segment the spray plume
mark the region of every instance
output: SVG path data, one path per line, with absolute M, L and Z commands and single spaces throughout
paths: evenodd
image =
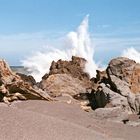
M 127 48 L 129 49 L 124 50 L 122 54 L 123 57 L 126 57 L 133 60 L 138 63 L 140 63 L 140 51 L 139 53 L 136 49 L 132 48 Z
M 52 61 L 58 61 L 59 59 L 66 60 L 70 60 L 72 56 L 76 56 L 84 58 L 87 60 L 85 71 L 89 73 L 91 77 L 95 76 L 96 74 L 96 70 L 98 67 L 93 59 L 94 52 L 94 48 L 91 43 L 90 36 L 88 30 L 88 16 L 89 18 L 88 14 L 81 23 L 80 25 L 75 32 L 71 32 L 67 34 L 66 39 L 68 41 L 64 42 L 66 43 L 66 48 L 68 48 L 64 50 L 54 48 L 45 52 L 37 52 L 33 55 L 22 61 L 22 65 L 28 68 L 28 71 L 32 73 L 30 74 L 33 75 L 36 80 L 36 81 L 40 81 L 42 76 L 46 73 L 48 73 Z

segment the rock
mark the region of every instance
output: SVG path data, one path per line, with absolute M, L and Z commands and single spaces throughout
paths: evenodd
M 114 75 L 109 75 L 111 88 L 114 90 L 112 91 L 115 91 L 123 96 L 127 97 L 130 93 L 132 93 L 129 87 L 129 84 L 126 82 L 120 79 Z
M 109 88 L 109 85 L 106 85 L 103 83 L 102 82 L 98 88 L 98 90 L 93 92 L 92 95 L 92 100 L 90 100 L 93 110 L 94 109 L 106 107 L 120 107 L 124 109 L 122 110 L 129 112 L 127 113 L 131 113 L 131 109 L 130 108 L 126 97 L 122 96 L 119 94 L 113 91 Z
M 106 72 L 107 71 L 102 71 L 96 70 L 97 74 L 96 75 L 96 83 L 106 83 L 107 85 L 108 81 L 108 76 Z
M 131 76 L 132 76 L 130 82 L 131 86 L 130 87 L 131 91 L 136 94 L 139 93 L 140 93 L 140 64 L 136 63 L 134 67 L 133 72 Z
M 130 109 L 128 101 L 126 97 L 122 96 L 119 94 L 111 90 L 108 86 L 103 83 L 101 84 L 104 94 L 107 95 L 108 95 L 109 100 L 107 106 L 112 107 L 121 107 L 123 110 L 129 112 L 127 113 L 131 113 L 131 109 Z
M 73 96 L 74 96 L 80 93 L 86 93 L 86 89 L 87 89 L 89 85 L 88 85 L 82 81 L 67 74 L 53 74 L 55 75 L 51 75 L 45 80 L 44 78 L 41 82 L 40 85 L 43 90 L 48 92 L 50 96 L 51 95 L 53 97 L 62 96 L 60 95 L 67 94 Z
M 83 58 L 72 56 L 72 60 L 70 61 L 65 61 L 61 60 L 61 59 L 56 62 L 53 61 L 51 65 L 49 75 L 60 74 L 70 74 L 72 77 L 77 78 L 80 80 L 89 80 L 90 78 L 89 79 L 89 74 L 84 71 L 85 66 L 86 62 L 87 61 Z
M 99 108 L 95 110 L 95 113 L 94 113 L 97 118 L 102 119 L 107 119 L 113 121 L 123 122 L 127 120 L 128 122 L 129 120 L 129 116 L 127 112 L 124 112 L 121 107 L 112 107 L 110 108 Z
M 33 76 L 29 75 L 27 75 L 20 73 L 16 73 L 17 75 L 21 77 L 21 78 L 24 82 L 28 82 L 31 86 L 33 86 L 37 84 Z
M 136 127 L 140 126 L 140 121 L 131 121 L 127 123 L 127 124 L 131 126 Z
M 139 113 L 140 107 L 139 92 L 140 80 L 139 76 L 140 72 L 139 69 L 140 64 L 138 64 L 134 61 L 127 58 L 119 57 L 118 58 L 112 59 L 109 64 L 106 70 L 105 71 L 101 71 L 97 70 L 97 74 L 95 78 L 90 79 L 90 80 L 92 84 L 92 92 L 87 92 L 84 94 L 78 93 L 80 94 L 76 94 L 73 96 L 77 99 L 89 100 L 92 107 L 94 109 L 106 107 L 119 107 L 121 108 L 129 114 L 133 112 L 134 113 Z M 55 69 L 55 73 L 57 70 L 56 65 L 57 64 L 53 62 L 53 69 Z M 87 79 L 85 78 L 79 78 L 79 75 L 75 77 L 81 80 L 82 79 Z M 61 65 L 61 66 L 59 64 L 59 69 L 61 68 L 62 64 Z M 62 67 L 64 68 L 66 66 L 67 68 L 67 65 L 66 65 Z M 87 88 L 86 91 L 88 91 Z M 71 76 L 73 75 L 72 73 Z M 137 99 L 136 97 L 137 94 Z
M 130 107 L 131 107 L 132 112 L 135 113 L 136 111 L 135 98 L 135 94 L 131 94 L 133 93 L 129 94 L 128 93 L 127 100 L 128 102 Z
M 80 107 L 82 107 L 80 108 L 87 112 L 91 111 L 91 107 L 89 106 L 85 106 L 81 105 Z
M 64 94 L 68 94 L 74 97 L 75 96 L 76 98 L 76 95 L 81 96 L 85 93 L 87 89 L 91 89 L 92 86 L 91 83 L 88 73 L 87 74 L 84 70 L 86 62 L 87 61 L 83 58 L 72 56 L 72 60 L 70 61 L 65 61 L 59 60 L 56 62 L 53 61 L 51 65 L 49 74 L 45 74 L 42 78 L 42 80 L 39 87 L 45 91 L 46 91 L 53 97 L 55 97 L 60 96 Z
M 15 80 L 19 80 L 20 78 L 20 77 L 16 75 L 16 74 L 12 72 L 9 66 L 4 60 L 0 60 L 0 85 L 9 83 Z
M 119 58 L 112 59 L 109 64 L 106 71 L 108 76 L 109 82 L 110 85 L 112 90 L 127 98 L 127 101 L 129 105 L 130 106 L 133 113 L 139 113 L 140 104 L 139 100 L 140 88 L 140 64 L 139 64 L 134 61 L 127 58 L 121 57 L 117 57 Z
M 139 64 L 134 61 L 127 58 L 121 57 L 117 57 L 119 58 L 112 59 L 109 64 L 107 70 L 108 77 L 109 77 L 112 82 L 112 78 L 111 75 L 113 75 L 120 79 L 121 80 L 127 83 L 128 84 L 130 89 L 132 93 L 140 93 L 140 64 Z
M 129 94 L 127 98 L 129 104 L 131 108 L 133 113 L 140 114 L 140 93 L 138 94 L 134 95 L 136 94 Z
M 9 95 L 9 92 L 6 88 L 4 84 L 3 83 L 0 87 L 0 93 L 4 95 Z
M 135 103 L 136 109 L 136 113 L 137 111 L 140 116 L 140 93 L 138 94 L 136 94 Z
M 41 90 L 38 90 L 32 87 L 30 83 L 29 85 L 29 82 L 25 81 L 20 76 L 13 72 L 11 70 L 7 63 L 3 60 L 0 60 L 0 100 L 3 101 L 9 105 L 11 101 L 18 99 L 26 99 L 25 95 L 30 95 L 40 98 L 40 99 L 53 100 L 49 95 L 40 89 Z

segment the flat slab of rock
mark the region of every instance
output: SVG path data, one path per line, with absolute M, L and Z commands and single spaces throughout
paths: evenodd
M 90 86 L 89 85 L 80 80 L 76 78 L 73 78 L 71 75 L 67 74 L 53 74 L 55 75 L 50 75 L 46 80 L 42 80 L 42 82 L 40 84 L 41 88 L 49 93 L 49 95 L 53 96 L 54 97 L 60 96 L 64 94 L 68 94 L 72 96 L 76 95 L 80 93 L 86 93 L 86 89 Z

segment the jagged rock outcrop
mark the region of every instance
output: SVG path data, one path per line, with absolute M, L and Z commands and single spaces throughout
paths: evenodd
M 21 99 L 27 99 L 34 98 L 51 100 L 55 97 L 67 94 L 79 100 L 88 100 L 88 105 L 90 105 L 93 109 L 102 108 L 118 107 L 125 111 L 129 113 L 140 113 L 140 65 L 134 61 L 127 58 L 119 57 L 111 60 L 106 70 L 102 71 L 97 70 L 97 74 L 95 78 L 90 79 L 88 73 L 84 72 L 86 60 L 82 58 L 73 56 L 71 61 L 67 61 L 59 60 L 56 62 L 53 61 L 50 68 L 50 72 L 42 77 L 42 81 L 37 85 L 33 77 L 18 73 L 17 74 L 11 71 L 11 70 L 7 64 L 4 60 L 0 60 L 0 100 L 6 102 L 8 105 L 10 101 Z
M 86 62 L 87 61 L 83 58 L 72 56 L 72 60 L 70 61 L 65 61 L 61 60 L 61 59 L 56 62 L 53 61 L 51 65 L 49 75 L 60 74 L 68 74 L 75 78 L 78 78 L 80 80 L 89 80 L 89 74 L 84 71 Z
M 10 100 L 11 101 L 19 99 L 23 99 L 22 100 L 27 98 L 31 95 L 33 96 L 41 99 L 52 100 L 52 98 L 46 93 L 40 89 L 36 87 L 36 89 L 32 87 L 30 83 L 26 81 L 22 80 L 22 78 L 20 76 L 13 72 L 11 70 L 7 63 L 3 60 L 0 60 L 0 101 L 4 101 L 5 103 L 10 104 Z
M 140 64 L 139 64 L 134 61 L 127 58 L 121 57 L 117 57 L 119 58 L 113 59 L 111 60 L 108 66 L 107 71 L 108 77 L 109 77 L 111 82 L 114 83 L 116 83 L 112 81 L 112 77 L 111 76 L 113 75 L 117 77 L 121 80 L 127 83 L 130 89 L 133 93 L 140 93 Z
M 40 86 L 43 90 L 48 92 L 49 94 L 50 95 L 54 97 L 59 96 L 64 94 L 68 94 L 72 96 L 74 96 L 81 93 L 86 93 L 87 88 L 91 88 L 91 82 L 89 76 L 84 70 L 86 62 L 86 60 L 82 58 L 73 56 L 71 61 L 65 61 L 59 60 L 56 62 L 53 61 L 51 65 L 49 74 L 45 74 L 42 78 L 42 81 L 40 82 Z
M 51 66 L 50 68 L 50 72 L 42 77 L 42 81 L 40 82 L 40 86 L 43 90 L 47 92 L 53 97 L 60 96 L 64 94 L 68 94 L 79 100 L 89 100 L 89 103 L 92 107 L 94 109 L 106 107 L 119 107 L 128 112 L 129 113 L 133 112 L 135 113 L 139 113 L 140 107 L 140 101 L 139 96 L 140 86 L 139 81 L 140 83 L 139 77 L 140 73 L 139 72 L 139 66 L 140 64 L 134 63 L 136 62 L 127 58 L 119 57 L 115 59 L 111 60 L 106 70 L 102 71 L 97 70 L 97 74 L 95 78 L 89 79 L 89 75 L 84 71 L 86 60 L 82 58 L 76 57 L 73 56 L 71 61 L 65 61 L 59 60 L 56 62 L 53 61 Z
M 111 60 L 106 71 L 107 71 L 108 76 L 110 81 L 110 85 L 111 85 L 113 90 L 114 90 L 123 96 L 125 96 L 126 97 L 129 104 L 132 110 L 132 112 L 139 113 L 140 103 L 139 103 L 140 85 L 140 64 L 135 62 L 136 61 L 131 60 L 127 58 L 122 57 L 118 57 L 118 58 Z
M 140 64 L 139 64 L 134 61 L 127 58 L 121 57 L 117 57 L 119 58 L 112 59 L 109 64 L 106 70 L 107 71 L 99 72 L 101 71 L 97 71 L 97 75 L 95 79 L 96 81 L 95 83 L 96 87 L 94 93 L 94 100 L 96 99 L 96 102 L 94 101 L 94 105 L 95 103 L 97 104 L 96 108 L 101 107 L 108 106 L 108 104 L 115 106 L 120 106 L 124 108 L 124 110 L 128 110 L 128 112 L 132 111 L 134 113 L 139 113 L 140 105 L 139 99 L 140 89 L 140 80 L 139 82 L 140 76 Z M 104 102 L 100 103 L 102 105 L 98 105 L 103 99 L 100 98 L 97 101 L 98 94 L 101 94 L 102 92 L 102 98 L 103 98 L 104 95 Z M 96 90 L 100 87 L 101 90 Z M 106 99 L 108 99 L 107 96 L 109 97 L 109 100 Z

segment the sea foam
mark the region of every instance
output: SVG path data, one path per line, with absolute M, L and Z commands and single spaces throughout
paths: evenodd
M 89 73 L 90 77 L 92 77 L 96 75 L 96 70 L 98 67 L 93 58 L 94 56 L 94 47 L 92 43 L 91 42 L 90 35 L 88 31 L 88 22 L 89 16 L 87 15 L 83 20 L 79 26 L 76 31 L 74 31 L 70 32 L 66 35 L 64 44 L 62 44 L 62 45 L 66 44 L 65 49 L 59 49 L 54 46 L 53 48 L 49 49 L 48 49 L 44 52 L 38 51 L 40 52 L 36 52 L 32 55 L 23 60 L 22 63 L 23 66 L 28 68 L 28 70 L 31 74 L 37 80 L 35 81 L 40 81 L 42 77 L 44 74 L 49 72 L 49 70 L 51 63 L 53 60 L 56 61 L 60 59 L 65 60 L 70 60 L 72 56 L 76 56 L 84 58 L 87 60 L 87 65 L 86 63 L 85 71 Z

